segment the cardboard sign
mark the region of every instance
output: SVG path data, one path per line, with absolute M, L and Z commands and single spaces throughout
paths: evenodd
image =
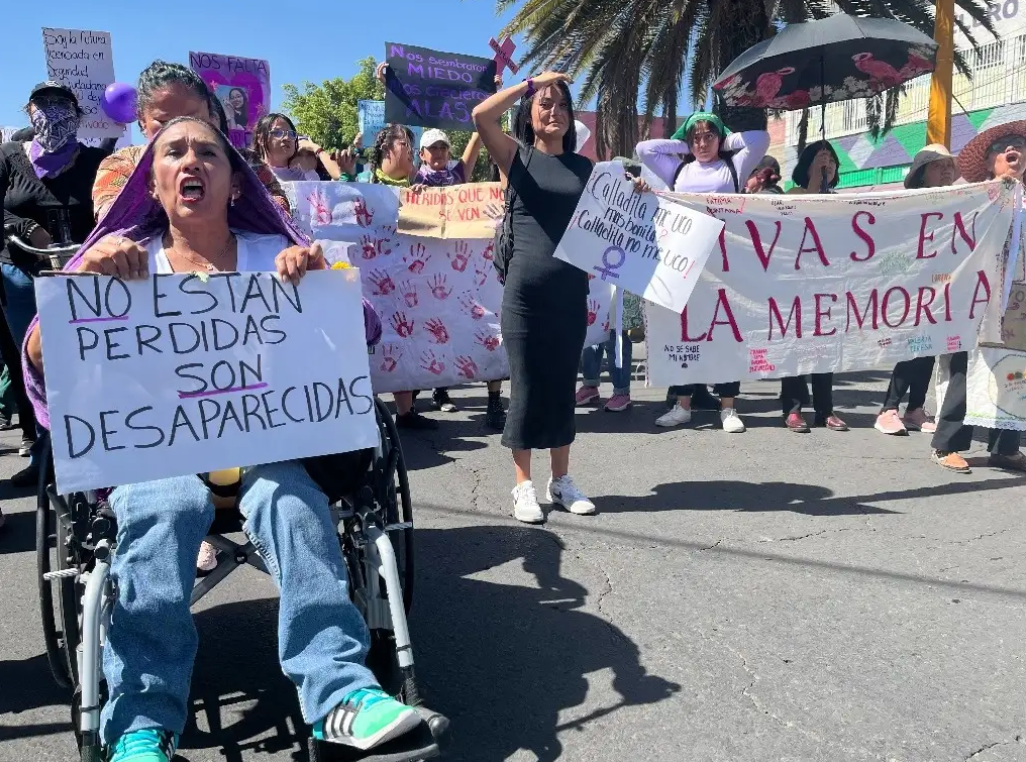
M 654 303 L 680 313 L 684 308 L 724 227 L 722 221 L 665 197 L 653 193 L 639 194 L 626 178 L 623 166 L 617 162 L 604 162 L 596 165 L 569 225 L 555 252 L 554 256 L 610 283 L 637 294 Z
M 496 62 L 490 59 L 436 51 L 425 48 L 389 42 L 386 46 L 386 57 L 389 67 L 386 84 L 385 117 L 389 123 L 418 125 L 446 130 L 473 131 L 471 112 L 475 106 L 495 92 Z
M 996 182 L 929 190 L 845 195 L 775 195 L 671 194 L 682 203 L 725 220 L 724 234 L 709 260 L 683 314 L 646 304 L 649 374 L 660 385 L 725 382 L 816 373 L 889 369 L 901 360 L 972 350 L 986 313 L 1000 301 L 1005 250 L 1013 213 L 1012 186 Z
M 269 112 L 271 100 L 270 69 L 267 60 L 244 58 L 221 54 L 189 52 L 190 66 L 207 84 L 224 109 L 228 120 L 229 136 L 233 145 L 237 147 L 247 147 L 252 141 L 253 131 L 258 120 Z
M 105 276 L 66 276 L 35 279 L 58 490 L 63 493 L 373 447 L 378 437 L 367 356 L 358 270 L 309 272 L 297 287 L 282 283 L 274 273 L 247 273 L 154 275 L 147 280 L 126 282 Z
M 106 116 L 101 107 L 101 100 L 106 87 L 115 81 L 111 41 L 111 36 L 109 32 L 44 27 L 42 31 L 48 80 L 55 81 L 70 88 L 75 93 L 83 113 L 78 135 L 79 139 L 100 139 L 121 137 L 126 129 Z
M 405 188 L 399 192 L 402 210 L 399 220 L 399 233 L 447 239 L 493 239 L 497 226 L 502 222 L 504 207 L 504 193 L 499 183 L 476 183 L 455 186 L 426 188 L 417 194 Z

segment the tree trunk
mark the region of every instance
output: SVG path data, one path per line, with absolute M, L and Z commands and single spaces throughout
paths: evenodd
M 664 97 L 664 105 L 663 138 L 671 138 L 676 129 L 677 121 L 678 91 L 675 82 L 673 87 L 669 88 Z
M 771 22 L 763 0 L 731 0 L 732 10 L 728 29 L 723 30 L 723 43 L 720 47 L 721 58 L 716 71 L 723 72 L 734 59 L 749 48 L 767 38 L 771 32 Z M 712 108 L 732 131 L 765 130 L 768 122 L 766 110 L 741 107 L 726 106 L 716 97 Z

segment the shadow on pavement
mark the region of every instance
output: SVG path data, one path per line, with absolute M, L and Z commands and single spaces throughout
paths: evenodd
M 27 511 L 22 510 L 15 513 L 4 513 L 4 526 L 0 530 L 0 554 L 9 554 L 35 552 L 36 511 L 32 510 Z M 33 558 L 30 563 L 35 563 Z

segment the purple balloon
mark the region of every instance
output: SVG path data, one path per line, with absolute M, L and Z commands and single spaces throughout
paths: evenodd
M 105 114 L 114 121 L 120 124 L 128 124 L 136 120 L 136 89 L 129 84 L 116 82 L 111 84 L 105 89 L 101 102 L 101 106 Z

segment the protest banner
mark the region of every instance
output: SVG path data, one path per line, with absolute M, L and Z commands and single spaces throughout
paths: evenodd
M 75 93 L 83 113 L 78 135 L 80 139 L 100 139 L 121 137 L 126 131 L 124 126 L 116 123 L 105 114 L 101 107 L 101 101 L 104 91 L 115 79 L 112 53 L 111 36 L 108 32 L 43 27 L 42 31 L 48 80 L 57 82 L 69 88 Z
M 493 238 L 497 225 L 501 222 L 504 212 L 504 191 L 499 183 L 475 183 L 448 187 L 428 187 L 417 193 L 406 189 L 399 191 L 402 210 L 399 220 L 399 233 L 447 239 L 468 239 Z
M 297 287 L 267 273 L 175 274 L 128 282 L 104 276 L 65 276 L 36 279 L 57 486 L 62 493 L 360 449 L 376 445 L 378 436 L 367 360 L 359 272 L 345 270 L 309 272 Z
M 361 269 L 364 293 L 383 321 L 383 341 L 371 351 L 371 376 L 375 393 L 398 392 L 502 379 L 508 376 L 508 362 L 502 343 L 499 316 L 503 293 L 493 263 L 494 221 L 485 222 L 486 212 L 497 185 L 485 184 L 433 189 L 399 209 L 394 190 L 370 184 L 306 183 L 283 183 L 301 226 L 324 247 L 328 259 L 347 261 Z M 612 287 L 593 279 L 588 303 L 589 343 L 598 343 L 608 336 Z M 345 212 L 359 206 L 361 214 L 348 216 Z M 477 219 L 460 221 L 460 213 Z M 363 196 L 358 204 L 352 194 Z M 402 231 L 416 229 L 416 236 Z
M 358 103 L 358 130 L 363 138 L 363 144 L 365 148 L 373 145 L 379 132 L 388 125 L 385 119 L 385 101 L 361 100 Z M 420 138 L 424 131 L 424 127 L 405 125 L 414 135 L 413 145 L 415 164 L 419 163 L 418 147 Z
M 1000 346 L 982 344 L 969 354 L 969 362 L 966 377 L 966 391 L 967 395 L 965 424 L 995 429 L 1026 431 L 1026 351 Z
M 610 283 L 678 313 L 683 310 L 724 227 L 722 221 L 668 198 L 651 193 L 638 193 L 619 162 L 603 162 L 596 165 L 574 214 L 555 252 L 554 256 Z
M 266 60 L 245 58 L 228 55 L 197 52 L 189 52 L 190 66 L 207 84 L 223 106 L 228 120 L 229 136 L 233 145 L 237 147 L 247 147 L 252 141 L 253 131 L 258 120 L 269 112 L 271 99 L 270 68 Z
M 1001 296 L 1005 244 L 1012 219 L 1013 191 L 1009 184 L 996 182 L 912 192 L 861 194 L 857 196 L 671 194 L 683 204 L 723 219 L 726 227 L 682 315 L 646 303 L 649 381 L 659 385 L 724 382 L 825 372 L 889 369 L 900 360 L 973 349 L 978 329 L 991 300 Z
M 449 130 L 473 130 L 471 112 L 477 104 L 496 92 L 495 79 L 497 67 L 494 60 L 459 54 L 447 53 L 410 45 L 386 43 L 386 58 L 389 68 L 386 80 L 385 118 L 388 123 L 410 124 Z

